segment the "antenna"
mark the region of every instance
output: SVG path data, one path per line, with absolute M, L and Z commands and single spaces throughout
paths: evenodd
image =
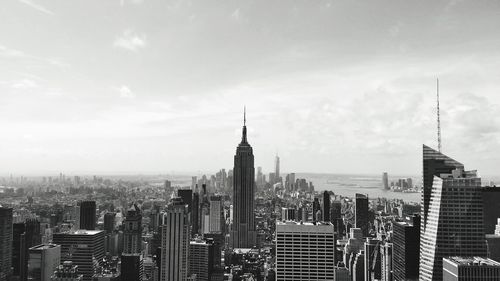
M 439 79 L 437 78 L 437 116 L 437 127 L 438 145 L 438 151 L 441 152 L 441 147 L 442 149 L 441 142 L 441 130 L 440 117 L 440 113 L 439 94 Z
M 246 126 L 246 104 L 244 107 L 244 126 Z

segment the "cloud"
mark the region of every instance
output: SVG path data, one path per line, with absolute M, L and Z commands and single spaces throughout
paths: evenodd
M 11 86 L 14 89 L 29 89 L 36 88 L 40 85 L 34 81 L 29 79 L 22 79 L 22 80 L 14 82 Z
M 14 49 L 9 48 L 3 45 L 0 45 L 0 56 L 4 57 L 13 58 L 22 57 L 26 56 L 24 53 L 24 52 Z
M 54 15 L 54 12 L 30 0 L 20 0 L 18 1 L 32 8 L 48 15 Z
M 125 98 L 132 99 L 136 97 L 135 93 L 132 92 L 129 87 L 125 86 L 126 85 L 122 85 L 119 87 L 115 87 L 115 90 L 119 91 L 120 97 Z
M 238 21 L 240 18 L 240 9 L 238 8 L 231 14 L 231 18 L 234 20 Z
M 146 35 L 139 35 L 137 34 L 133 31 L 129 29 L 130 30 L 125 30 L 120 36 L 116 38 L 113 44 L 114 47 L 117 47 L 125 49 L 131 51 L 137 51 L 142 48 L 145 48 L 147 45 Z

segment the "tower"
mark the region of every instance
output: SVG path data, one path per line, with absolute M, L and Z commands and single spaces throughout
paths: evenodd
M 330 215 L 331 211 L 330 204 L 330 194 L 325 190 L 323 194 L 323 221 L 328 222 L 330 222 Z
M 273 183 L 277 183 L 280 182 L 280 159 L 278 155 L 276 155 L 275 158 L 275 174 L 274 172 L 275 182 Z
M 80 229 L 89 230 L 95 230 L 96 222 L 96 202 L 94 201 L 84 201 L 80 202 Z
M 234 157 L 233 182 L 233 208 L 234 212 L 233 221 L 233 226 L 231 236 L 233 248 L 252 248 L 256 243 L 256 234 L 254 222 L 254 201 L 255 191 L 254 180 L 255 176 L 254 163 L 254 157 L 252 148 L 247 140 L 246 117 L 246 111 L 244 114 L 244 122 L 242 134 L 242 139 L 236 150 L 236 154 Z
M 126 218 L 123 223 L 124 227 L 123 236 L 123 252 L 129 254 L 136 254 L 141 253 L 142 249 L 142 214 L 140 208 L 134 203 L 127 212 Z
M 368 197 L 365 195 L 356 193 L 355 204 L 355 227 L 361 229 L 363 234 L 363 237 L 367 237 L 369 232 L 368 213 Z
M 13 223 L 12 209 L 0 206 L 0 281 L 6 281 L 10 280 L 11 274 L 12 245 L 13 229 Z

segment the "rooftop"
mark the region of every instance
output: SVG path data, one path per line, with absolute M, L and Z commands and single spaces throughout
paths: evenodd
M 58 247 L 60 247 L 59 245 L 53 244 L 40 244 L 42 245 L 38 245 L 30 248 L 30 250 L 39 250 L 50 249 Z
M 453 263 L 457 265 L 466 266 L 496 266 L 500 267 L 500 263 L 496 261 L 492 260 L 488 258 L 476 257 L 462 257 L 454 256 L 456 257 L 451 257 L 445 258 L 448 260 Z

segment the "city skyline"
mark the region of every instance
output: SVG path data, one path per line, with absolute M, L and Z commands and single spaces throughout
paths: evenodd
M 205 171 L 231 166 L 232 145 L 238 138 L 242 106 L 247 105 L 249 116 L 248 128 L 253 138 L 257 166 L 272 170 L 274 152 L 279 151 L 283 171 L 378 174 L 387 171 L 392 174 L 418 174 L 421 143 L 437 147 L 435 117 L 435 78 L 440 77 L 443 152 L 463 160 L 486 174 L 495 174 L 500 158 L 491 152 L 499 148 L 500 120 L 495 110 L 500 102 L 496 88 L 499 74 L 500 42 L 496 37 L 498 3 L 473 3 L 465 1 L 438 1 L 421 4 L 388 1 L 384 4 L 320 1 L 314 4 L 278 2 L 271 5 L 239 1 L 217 5 L 176 1 L 118 1 L 103 3 L 76 2 L 72 5 L 33 0 L 7 2 L 0 18 L 0 93 L 0 126 L 4 132 L 0 147 L 2 172 L 20 174 L 52 172 L 125 173 L 155 173 L 169 171 Z

